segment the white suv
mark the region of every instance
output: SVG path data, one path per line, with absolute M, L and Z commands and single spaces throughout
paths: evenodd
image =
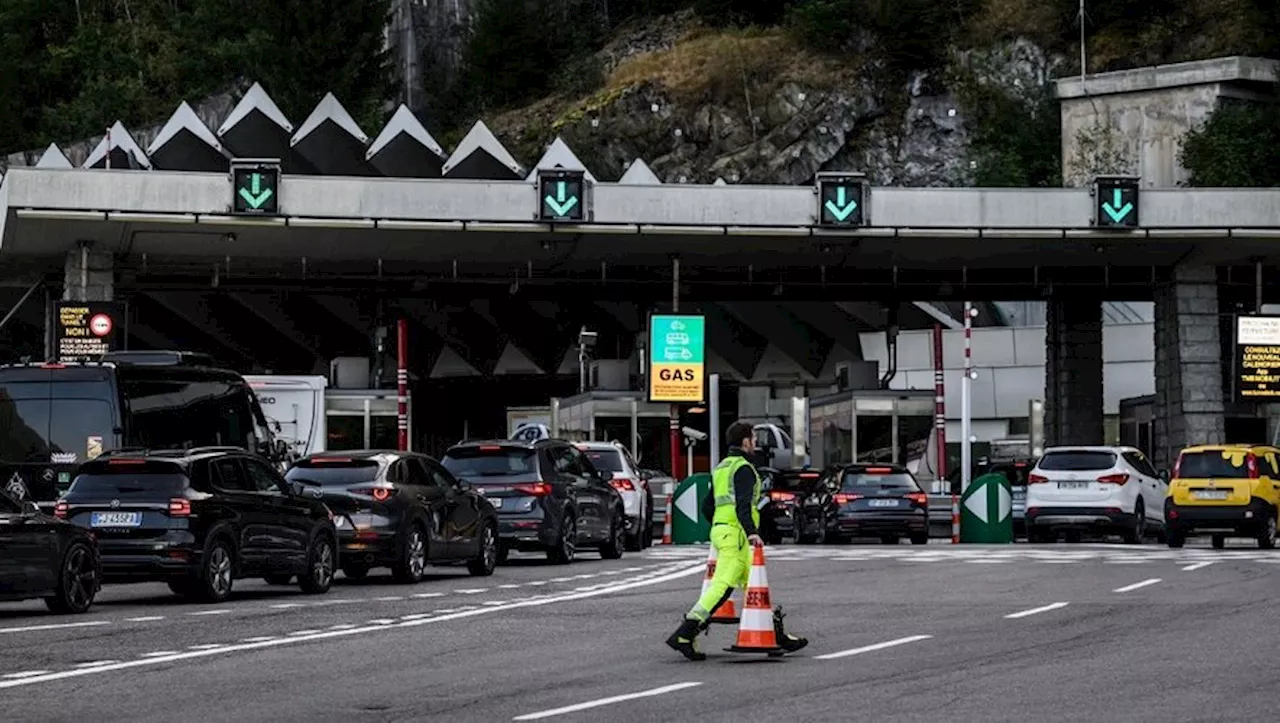
M 1158 473 L 1140 451 L 1131 447 L 1049 447 L 1028 476 L 1025 518 L 1029 542 L 1054 542 L 1060 532 L 1077 539 L 1085 532 L 1119 533 L 1128 544 L 1142 543 L 1147 532 L 1164 528 L 1163 505 L 1167 492 L 1167 477 Z
M 611 484 L 620 494 L 623 500 L 626 517 L 627 533 L 626 545 L 628 550 L 637 551 L 653 545 L 653 496 L 649 483 L 649 475 L 643 474 L 627 449 L 618 442 L 578 442 L 574 445 L 585 455 L 599 472 L 612 475 Z

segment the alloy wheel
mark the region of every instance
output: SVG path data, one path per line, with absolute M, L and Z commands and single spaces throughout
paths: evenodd
M 567 517 L 563 525 L 562 538 L 561 545 L 564 559 L 571 562 L 574 558 L 576 549 L 576 521 L 571 517 Z
M 498 553 L 496 540 L 491 526 L 486 526 L 482 538 L 482 559 L 486 570 L 493 570 L 496 566 Z
M 421 531 L 415 528 L 410 533 L 408 554 L 409 558 L 409 566 L 411 574 L 416 578 L 420 577 L 425 573 L 426 567 L 426 548 Z
M 232 568 L 229 554 L 224 546 L 218 545 L 211 551 L 209 568 L 210 586 L 215 593 L 220 597 L 229 593 L 232 582 Z
M 77 610 L 85 608 L 90 604 L 96 584 L 96 572 L 89 551 L 82 546 L 76 546 L 68 556 L 64 573 L 64 588 L 69 606 Z
M 319 542 L 321 546 L 317 553 L 315 561 L 313 563 L 313 577 L 314 581 L 318 586 L 323 587 L 329 585 L 332 580 L 334 567 L 333 560 L 333 549 L 331 544 L 326 539 Z

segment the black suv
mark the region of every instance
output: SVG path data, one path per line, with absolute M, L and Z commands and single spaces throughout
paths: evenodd
M 109 453 L 82 465 L 71 487 L 55 507 L 55 515 L 96 533 L 106 582 L 163 580 L 179 595 L 207 602 L 221 602 L 230 596 L 234 578 L 261 576 L 271 582 L 297 575 L 303 592 L 320 594 L 329 590 L 339 561 L 333 515 L 315 493 L 288 484 L 270 463 L 239 448 L 209 447 L 188 450 Z
M 561 564 L 572 562 L 578 547 L 596 547 L 604 559 L 616 559 L 622 557 L 626 538 L 626 518 L 622 496 L 610 483 L 610 478 L 595 469 L 583 453 L 566 440 L 544 439 L 530 442 L 515 440 L 474 441 L 457 445 L 447 451 L 441 463 L 455 478 L 466 481 L 489 500 L 497 511 L 501 544 L 500 559 L 504 559 L 509 550 L 545 551 L 550 561 Z
M 295 462 L 285 475 L 290 482 L 319 490 L 324 501 L 335 512 L 344 574 L 353 580 L 365 577 L 372 566 L 390 567 L 397 582 L 414 584 L 422 580 L 429 564 L 465 564 L 473 576 L 492 575 L 498 554 L 498 525 L 493 506 L 465 482 L 459 482 L 433 458 L 410 452 L 383 450 L 323 452 Z

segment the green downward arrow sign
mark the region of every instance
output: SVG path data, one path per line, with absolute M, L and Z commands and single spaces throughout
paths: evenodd
M 1128 216 L 1133 209 L 1132 203 L 1122 203 L 1123 199 L 1121 189 L 1117 188 L 1113 190 L 1112 202 L 1103 202 L 1102 210 L 1109 216 L 1113 223 L 1119 223 Z
M 262 188 L 262 174 L 258 173 L 253 173 L 250 178 L 250 188 L 248 189 L 241 187 L 237 194 L 248 204 L 250 208 L 259 209 L 272 197 L 273 191 L 269 188 Z
M 837 222 L 843 222 L 856 210 L 858 205 L 856 200 L 847 200 L 847 188 L 843 186 L 837 187 L 837 197 L 835 201 L 827 200 L 825 204 L 825 208 Z
M 578 203 L 578 199 L 576 195 L 571 197 L 567 196 L 567 183 L 564 181 L 558 181 L 556 195 L 554 198 L 550 195 L 544 196 L 544 202 L 549 209 L 558 217 L 567 217 L 569 213 Z

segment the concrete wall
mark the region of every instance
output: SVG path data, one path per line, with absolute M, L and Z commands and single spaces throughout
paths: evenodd
M 1276 82 L 1279 62 L 1257 58 L 1233 57 L 1158 66 L 1058 80 L 1056 89 L 1061 112 L 1063 175 L 1066 186 L 1084 186 L 1094 174 L 1133 174 L 1141 176 L 1144 187 L 1173 187 L 1183 184 L 1189 176 L 1178 160 L 1184 135 L 1209 118 L 1221 97 L 1259 99 L 1267 86 Z

